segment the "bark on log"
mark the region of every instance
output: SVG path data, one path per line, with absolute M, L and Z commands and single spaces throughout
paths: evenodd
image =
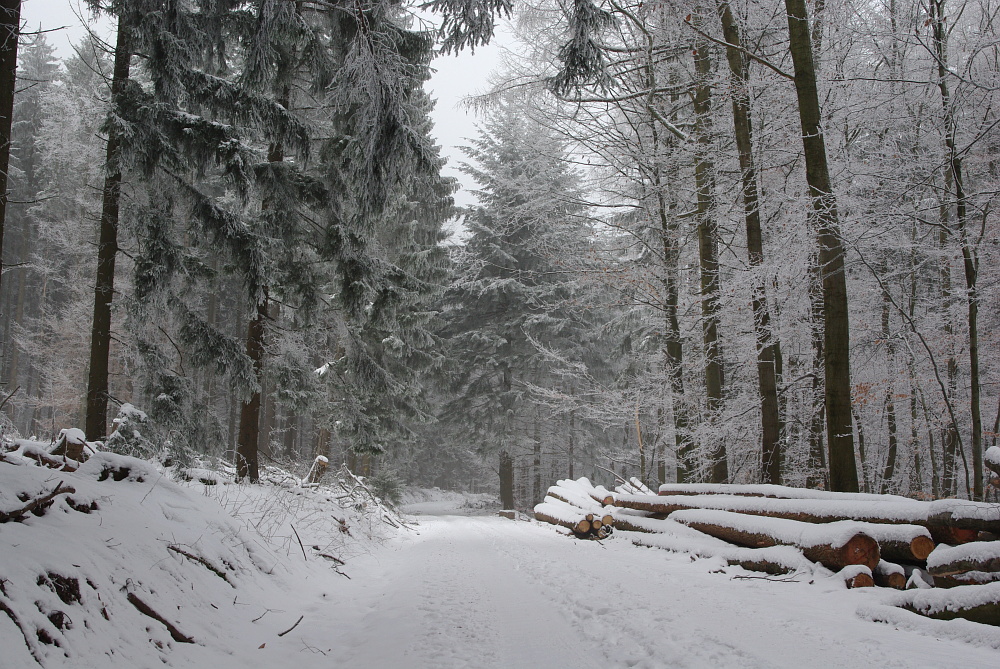
M 713 521 L 693 519 L 684 514 L 673 514 L 670 518 L 690 527 L 733 544 L 750 548 L 762 548 L 780 545 L 794 546 L 800 548 L 807 559 L 837 571 L 852 565 L 863 565 L 873 571 L 880 559 L 879 545 L 874 539 L 862 532 L 855 532 L 847 538 L 836 537 L 826 540 L 804 537 L 809 527 L 795 521 L 781 520 L 781 530 L 777 532 L 756 531 L 744 526 L 742 514 L 722 514 L 713 514 Z
M 877 565 L 880 559 L 879 545 L 875 540 L 865 534 L 859 533 L 851 538 L 845 545 L 837 547 L 823 544 L 810 547 L 803 547 L 803 553 L 809 559 L 822 564 L 832 569 L 836 569 L 855 564 L 864 565 L 872 569 Z
M 958 618 L 1000 627 L 1000 583 L 985 585 L 968 585 L 945 590 L 937 589 L 909 591 L 897 601 L 897 606 L 924 616 L 942 620 L 950 620 Z
M 968 543 L 977 540 L 979 533 L 977 530 L 965 529 L 943 525 L 927 525 L 928 528 L 935 543 L 951 545 L 958 545 Z
M 614 519 L 614 525 L 615 529 L 619 530 L 644 533 L 656 533 L 654 530 L 644 525 L 634 523 L 629 517 L 623 516 L 616 516 Z
M 978 542 L 967 547 L 952 548 L 942 547 L 935 557 L 928 561 L 928 572 L 935 576 L 949 576 L 966 572 L 1000 572 L 1000 542 Z
M 592 489 L 587 492 L 594 501 L 603 506 L 608 506 L 614 504 L 614 496 L 609 491 L 602 489 Z
M 566 520 L 561 519 L 536 510 L 534 513 L 536 520 L 567 528 L 578 534 L 585 534 L 589 531 L 591 526 L 590 522 L 582 518 L 576 521 Z
M 663 496 L 686 495 L 723 495 L 784 499 L 843 501 L 891 501 L 912 502 L 910 498 L 894 495 L 887 495 L 868 493 L 847 493 L 769 484 L 754 484 L 666 483 L 658 487 L 658 494 Z
M 927 529 L 921 526 L 909 524 L 863 523 L 857 523 L 858 529 L 867 534 L 878 541 L 882 558 L 891 562 L 923 565 L 929 554 L 935 549 L 935 544 Z
M 614 501 L 615 506 L 668 515 L 676 511 L 691 509 L 715 509 L 732 511 L 744 514 L 786 519 L 818 524 L 849 520 L 878 524 L 912 524 L 927 527 L 936 543 L 950 543 L 942 540 L 947 536 L 955 543 L 964 543 L 978 536 L 978 530 L 1000 529 L 1000 521 L 989 517 L 975 517 L 982 507 L 970 506 L 970 513 L 962 516 L 960 506 L 936 512 L 932 504 L 910 500 L 874 503 L 870 500 L 848 500 L 827 504 L 822 500 L 805 500 L 781 498 L 766 498 L 730 495 L 699 494 L 695 495 L 617 495 Z
M 741 567 L 749 571 L 755 571 L 775 575 L 783 575 L 807 569 L 809 564 L 798 550 L 788 547 L 756 549 L 733 546 L 719 541 L 718 545 L 711 544 L 717 539 L 707 536 L 700 540 L 695 538 L 675 535 L 670 532 L 653 533 L 649 528 L 640 530 L 646 534 L 633 534 L 629 538 L 634 545 L 654 548 L 706 558 L 715 558 L 725 560 L 728 565 Z M 616 525 L 622 519 L 616 518 Z
M 882 557 L 892 562 L 922 562 L 926 560 L 928 555 L 935 549 L 935 543 L 930 537 L 919 536 L 909 541 L 878 540 Z
M 968 585 L 983 585 L 993 583 L 1000 582 L 1000 573 L 994 572 L 971 571 L 950 575 L 933 575 L 934 587 L 943 588 L 951 588 Z

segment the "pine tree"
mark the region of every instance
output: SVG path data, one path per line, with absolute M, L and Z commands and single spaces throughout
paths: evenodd
M 570 303 L 575 280 L 558 265 L 557 256 L 586 243 L 587 234 L 579 219 L 577 176 L 567 168 L 565 149 L 543 129 L 517 116 L 516 107 L 504 105 L 491 113 L 478 140 L 466 151 L 478 165 L 465 168 L 483 187 L 477 194 L 481 204 L 471 210 L 465 220 L 470 235 L 458 255 L 459 275 L 449 292 L 448 329 L 453 380 L 457 396 L 445 409 L 445 415 L 462 426 L 465 433 L 499 457 L 501 502 L 504 508 L 514 508 L 514 459 L 529 442 L 533 426 L 539 419 L 530 400 L 530 384 L 551 384 L 545 350 L 565 352 L 576 347 L 582 318 Z

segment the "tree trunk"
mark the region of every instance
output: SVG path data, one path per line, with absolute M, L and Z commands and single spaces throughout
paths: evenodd
M 752 121 L 749 104 L 750 96 L 747 64 L 743 54 L 741 36 L 728 1 L 722 1 L 717 4 L 723 28 L 723 35 L 727 43 L 726 52 L 732 83 L 732 108 L 735 136 L 742 177 L 742 189 L 749 263 L 752 272 L 763 264 L 764 258 L 756 169 L 752 149 Z M 763 277 L 755 274 L 752 278 L 752 306 L 757 356 L 758 387 L 761 406 L 761 477 L 764 482 L 781 485 L 782 455 L 780 440 L 783 429 L 777 397 L 776 364 L 779 345 L 770 328 L 771 319 Z
M 895 347 L 890 329 L 890 314 L 891 298 L 887 287 L 883 287 L 882 314 L 882 337 L 886 347 L 886 361 L 887 371 L 886 388 L 884 398 L 884 409 L 887 421 L 888 437 L 888 449 L 879 492 L 886 494 L 892 488 L 892 484 L 895 474 L 898 446 L 897 426 L 894 399 L 894 385 Z M 888 263 L 883 267 L 888 268 Z
M 536 414 L 534 422 L 533 449 L 532 469 L 533 481 L 532 499 L 534 503 L 541 502 L 544 496 L 542 484 L 541 459 L 541 424 L 540 417 Z
M 831 186 L 824 138 L 822 132 L 820 108 L 808 19 L 805 0 L 785 0 L 789 31 L 789 46 L 794 66 L 794 77 L 801 127 L 807 178 L 819 246 L 819 264 L 822 274 L 824 314 L 825 396 L 831 489 L 837 491 L 858 491 L 858 479 L 852 431 L 849 312 L 843 247 L 841 242 L 836 200 Z
M 699 36 L 695 41 L 695 82 L 693 94 L 693 107 L 695 116 L 694 131 L 696 142 L 695 171 L 695 183 L 697 195 L 696 217 L 698 233 L 705 384 L 710 420 L 717 421 L 723 405 L 723 385 L 722 364 L 719 337 L 719 282 L 718 225 L 715 219 L 714 204 L 715 181 L 712 139 L 711 79 L 712 71 L 709 42 Z M 716 444 L 710 453 L 711 462 L 710 477 L 713 483 L 722 483 L 728 479 L 728 466 L 724 445 L 720 439 L 715 439 Z M 691 19 L 696 26 L 700 17 L 696 11 Z
M 815 258 L 812 254 L 810 258 L 808 295 L 810 300 L 810 335 L 812 352 L 811 409 L 808 431 L 809 437 L 809 456 L 810 472 L 807 478 L 807 487 L 829 489 L 829 472 L 827 464 L 824 434 L 825 412 L 824 392 L 825 364 L 823 326 L 823 302 L 821 273 Z
M 673 211 L 677 204 L 667 197 L 668 180 L 664 175 L 659 161 L 655 161 L 650 170 L 650 178 L 654 190 L 655 214 L 659 221 L 663 252 L 663 310 L 666 328 L 665 337 L 665 366 L 670 388 L 671 407 L 674 429 L 674 441 L 676 452 L 676 477 L 678 481 L 689 481 L 692 475 L 693 445 L 690 434 L 690 418 L 685 401 L 683 373 L 683 346 L 678 317 L 679 289 L 679 265 L 680 249 L 677 219 Z M 652 154 L 658 156 L 663 146 L 669 147 L 670 143 L 661 138 L 658 123 L 654 120 L 651 122 Z M 656 86 L 655 70 L 653 66 L 652 41 L 648 42 L 647 84 L 652 91 Z M 657 113 L 650 107 L 650 116 L 655 119 Z
M 938 83 L 944 115 L 944 130 L 945 142 L 948 153 L 948 176 L 955 193 L 956 223 L 963 260 L 968 310 L 969 349 L 972 434 L 972 456 L 973 462 L 972 489 L 967 491 L 975 500 L 982 500 L 984 492 L 983 485 L 984 478 L 982 442 L 981 391 L 978 344 L 978 297 L 977 293 L 978 261 L 976 249 L 969 237 L 967 221 L 967 206 L 961 153 L 956 144 L 957 126 L 948 83 L 949 70 L 948 61 L 946 17 L 944 12 L 945 0 L 930 0 L 930 19 L 933 31 L 935 52 L 938 68 Z
M 87 439 L 91 441 L 104 439 L 107 432 L 107 411 L 109 395 L 109 363 L 111 336 L 112 302 L 114 291 L 116 257 L 118 250 L 118 230 L 122 174 L 120 162 L 120 141 L 116 123 L 111 123 L 106 148 L 105 171 L 95 287 L 87 397 L 85 430 Z M 119 114 L 118 106 L 126 82 L 130 75 L 131 50 L 129 42 L 130 29 L 120 18 L 118 30 L 111 88 L 111 114 Z
M 266 388 L 262 373 L 265 350 L 266 321 L 270 318 L 270 305 L 266 286 L 256 308 L 256 312 L 248 326 L 246 344 L 246 353 L 253 365 L 257 389 L 241 408 L 237 454 L 237 481 L 249 476 L 251 483 L 259 482 L 258 466 L 262 394 Z M 280 141 L 269 145 L 268 162 L 278 163 L 284 161 L 284 149 Z M 287 110 L 290 105 L 290 89 L 285 85 L 277 102 Z M 264 211 L 273 205 L 265 199 L 261 206 Z
M 2 259 L 6 211 L 9 197 L 8 182 L 11 137 L 17 66 L 17 56 L 20 22 L 21 0 L 0 0 L 0 71 L 0 259 Z M 2 277 L 2 260 L 0 260 L 0 277 Z
M 514 456 L 507 450 L 505 449 L 500 451 L 499 460 L 499 470 L 500 488 L 501 506 L 505 509 L 515 509 L 514 494 Z
M 266 320 L 268 316 L 268 299 L 265 291 L 264 299 L 258 304 L 255 316 L 248 325 L 246 344 L 246 354 L 253 364 L 254 376 L 258 384 L 257 390 L 253 392 L 249 400 L 242 405 L 240 413 L 237 451 L 236 455 L 237 481 L 249 478 L 251 483 L 257 483 L 259 479 L 258 452 L 262 372 L 265 344 Z

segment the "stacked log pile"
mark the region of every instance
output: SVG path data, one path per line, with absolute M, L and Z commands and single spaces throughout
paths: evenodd
M 914 588 L 953 589 L 943 613 L 938 606 L 916 605 L 928 597 L 909 592 L 897 605 L 926 615 L 960 617 L 1000 625 L 1000 523 L 1000 505 L 957 500 L 919 501 L 892 495 L 836 493 L 768 485 L 666 484 L 655 494 L 636 479 L 621 483 L 613 494 L 585 479 L 559 481 L 535 510 L 537 519 L 566 527 L 580 538 L 604 538 L 613 526 L 620 536 L 640 545 L 724 560 L 729 564 L 772 574 L 835 572 L 849 587 L 876 586 L 898 589 Z M 599 530 L 588 523 L 599 518 Z M 971 602 L 966 612 L 961 601 Z
M 612 512 L 613 508 L 609 506 L 613 499 L 613 494 L 602 487 L 592 485 L 588 479 L 582 478 L 576 481 L 568 479 L 559 481 L 549 488 L 543 502 L 534 507 L 535 519 L 568 529 L 579 539 L 603 539 L 609 537 L 614 527 Z

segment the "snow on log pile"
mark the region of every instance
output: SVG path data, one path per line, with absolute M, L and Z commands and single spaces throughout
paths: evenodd
M 550 489 L 544 502 L 535 507 L 536 519 L 567 528 L 579 538 L 605 538 L 610 527 L 634 544 L 719 560 L 745 569 L 773 574 L 804 572 L 829 577 L 831 569 L 848 587 L 879 586 L 901 590 L 907 588 L 951 589 L 955 595 L 913 595 L 893 605 L 921 614 L 1000 624 L 1000 541 L 993 540 L 1000 532 L 1000 509 L 998 505 L 955 500 L 924 502 L 893 495 L 850 494 L 767 485 L 667 484 L 655 495 L 638 480 L 623 481 L 614 494 L 584 479 L 560 481 Z
M 603 539 L 611 535 L 613 527 L 613 519 L 610 507 L 606 506 L 613 498 L 613 494 L 602 487 L 592 485 L 588 479 L 582 478 L 575 481 L 568 479 L 559 481 L 548 489 L 545 499 L 534 507 L 534 515 L 537 520 L 568 529 L 578 538 L 593 539 Z
M 190 482 L 172 480 L 172 473 L 153 463 L 125 456 L 98 452 L 83 443 L 84 453 L 53 454 L 53 444 L 19 440 L 0 447 L 0 667 L 111 666 L 255 666 L 254 659 L 283 648 L 292 653 L 302 650 L 301 640 L 291 630 L 308 611 L 292 592 L 301 581 L 339 583 L 344 563 L 403 524 L 358 478 L 342 473 L 328 486 L 303 488 L 292 474 L 281 475 L 286 485 L 235 485 L 226 473 L 194 468 L 185 473 Z

